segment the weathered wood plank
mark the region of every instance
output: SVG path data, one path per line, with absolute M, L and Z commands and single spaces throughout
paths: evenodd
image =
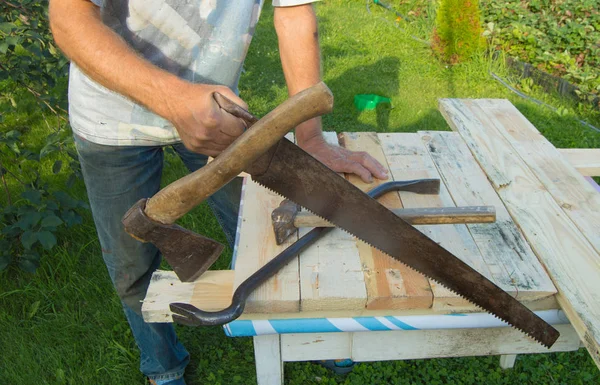
M 485 99 L 464 102 L 475 116 L 481 119 L 489 118 L 490 128 L 496 129 L 511 145 L 523 161 L 533 172 L 567 215 L 600 254 L 600 195 L 568 161 L 561 156 L 559 151 L 507 100 Z
M 353 350 L 351 358 L 357 361 L 367 361 L 413 359 L 511 354 L 534 353 L 542 353 L 577 350 L 579 346 L 577 335 L 571 325 L 555 325 L 561 335 L 550 350 L 513 328 L 456 329 L 436 330 L 426 330 L 391 332 L 354 333 L 352 346 Z
M 471 224 L 467 226 L 493 276 L 495 284 L 523 302 L 544 298 L 555 294 L 557 290 L 524 237 L 519 231 L 499 197 L 458 133 L 450 132 L 421 132 L 420 134 L 435 164 L 451 194 L 455 204 L 460 205 L 488 204 L 497 208 L 497 218 L 495 223 L 487 224 Z
M 367 289 L 367 309 L 405 309 L 428 308 L 433 304 L 433 297 L 428 279 L 401 263 L 359 240 L 356 240 L 365 276 L 365 282 Z M 341 135 L 340 142 L 345 147 L 353 151 L 364 151 L 379 161 L 390 173 L 390 180 L 380 180 L 376 179 L 371 183 L 365 183 L 357 175 L 347 175 L 348 180 L 363 191 L 368 191 L 383 183 L 393 179 L 379 139 L 376 132 L 347 133 Z M 402 204 L 398 193 L 390 193 L 378 199 L 380 203 L 391 209 L 401 208 Z
M 600 149 L 558 149 L 561 155 L 580 173 L 585 176 L 600 176 Z
M 550 350 L 513 328 L 452 329 L 366 332 L 281 334 L 281 352 L 283 361 L 301 361 L 319 359 L 351 358 L 357 362 L 368 361 L 399 360 L 494 355 L 544 353 L 577 350 L 580 346 L 577 334 L 571 325 L 554 325 L 562 334 Z
M 188 283 L 181 282 L 174 272 L 158 270 L 152 276 L 148 291 L 142 305 L 142 314 L 145 322 L 172 322 L 172 314 L 169 308 L 169 304 L 174 302 L 189 303 L 203 310 L 210 311 L 217 311 L 228 307 L 231 302 L 233 290 L 233 278 L 234 272 L 230 270 L 215 271 L 209 270 L 196 280 Z
M 390 169 L 395 180 L 429 178 L 441 178 L 419 135 L 415 134 L 379 134 Z M 493 276 L 481 255 L 473 239 L 465 225 L 449 225 L 445 226 L 429 225 L 420 225 L 415 227 L 485 276 L 491 280 Z M 478 309 L 469 302 L 435 282 L 430 280 L 430 285 L 433 292 L 433 309 L 438 310 L 457 311 L 473 311 Z M 401 200 L 405 207 L 451 207 L 455 206 L 446 186 L 441 182 L 439 195 L 423 195 L 406 192 L 400 192 Z
M 352 236 L 339 229 L 334 229 L 328 234 L 324 236 L 300 254 L 299 262 L 300 266 L 301 311 L 319 311 L 324 310 L 331 311 L 349 309 L 359 310 L 364 309 L 367 299 L 365 280 L 357 246 Z M 325 138 L 329 143 L 337 145 L 338 141 L 336 132 L 325 132 Z M 311 230 L 303 227 L 299 232 L 301 236 Z
M 545 266 L 558 290 L 557 299 L 596 363 L 600 366 L 600 275 L 600 256 L 543 185 L 538 178 L 528 167 L 508 141 L 496 127 L 497 123 L 479 109 L 476 117 L 472 110 L 480 108 L 465 101 L 453 99 L 441 99 L 440 110 L 452 128 L 459 132 L 505 204 L 512 217 L 520 227 L 539 259 Z
M 296 235 L 291 236 L 281 245 L 277 246 L 271 223 L 271 212 L 280 205 L 283 198 L 252 181 L 248 176 L 244 181 L 244 185 L 237 240 L 234 272 L 235 270 L 234 290 L 247 278 L 298 239 Z M 261 285 L 247 298 L 245 311 L 249 313 L 298 312 L 300 308 L 300 292 L 298 258 L 293 259 L 276 274 Z

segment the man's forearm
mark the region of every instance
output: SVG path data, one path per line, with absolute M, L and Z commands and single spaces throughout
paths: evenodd
M 54 38 L 57 44 L 69 59 L 76 63 L 89 77 L 106 87 L 128 97 L 136 102 L 145 106 L 154 112 L 164 117 L 168 115 L 169 105 L 175 95 L 169 95 L 169 91 L 178 89 L 183 81 L 171 74 L 155 66 L 136 54 L 121 37 L 101 22 L 99 8 L 87 0 L 51 0 L 49 8 L 50 24 Z
M 312 4 L 292 7 L 275 7 L 274 20 L 279 42 L 279 50 L 284 74 L 288 88 L 288 94 L 293 95 L 321 81 L 320 54 L 317 23 L 315 14 Z M 302 124 L 296 128 L 296 136 L 299 143 L 317 135 L 321 135 L 321 127 L 320 118 L 316 118 Z

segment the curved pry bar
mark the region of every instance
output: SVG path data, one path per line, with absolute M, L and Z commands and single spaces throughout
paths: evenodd
M 236 319 L 243 313 L 246 299 L 255 289 L 278 271 L 291 259 L 319 238 L 331 231 L 335 227 L 319 227 L 313 229 L 283 251 L 239 285 L 233 295 L 231 305 L 223 310 L 213 312 L 201 310 L 191 304 L 183 303 L 170 303 L 170 309 L 173 313 L 172 317 L 174 322 L 188 326 L 208 326 L 223 325 Z M 367 194 L 375 199 L 389 192 L 396 191 L 410 191 L 429 194 L 439 191 L 439 179 L 418 179 L 420 180 L 395 181 L 384 183 L 370 190 Z

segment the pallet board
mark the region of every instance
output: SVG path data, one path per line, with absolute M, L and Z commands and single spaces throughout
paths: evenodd
M 365 279 L 359 256 L 359 251 L 353 237 L 340 229 L 334 229 L 301 253 L 299 258 L 300 268 L 300 278 L 301 296 L 300 307 L 302 311 L 322 311 L 322 312 L 348 309 L 359 310 L 364 309 L 367 299 L 367 293 L 365 285 Z M 337 135 L 333 132 L 329 132 L 324 136 L 328 143 L 338 145 Z M 309 232 L 311 228 L 301 228 L 299 232 L 301 236 Z
M 283 245 L 277 245 L 271 223 L 271 212 L 280 205 L 283 198 L 277 194 L 257 184 L 247 177 L 244 184 L 241 209 L 236 240 L 234 290 L 247 278 L 284 250 L 297 239 L 297 235 L 292 235 Z M 246 302 L 246 311 L 251 313 L 258 312 L 298 312 L 300 295 L 298 259 L 294 258 L 275 275 L 262 284 L 249 297 Z
M 575 202 L 562 195 L 573 193 L 578 206 L 592 196 L 582 184 L 582 190 L 570 190 L 569 182 L 579 186 L 578 178 L 569 172 L 563 173 L 564 169 L 560 154 L 553 154 L 560 159 L 553 161 L 540 154 L 540 149 L 553 153 L 552 148 L 540 142 L 541 134 L 532 134 L 533 126 L 525 124 L 521 115 L 517 117 L 519 124 L 515 126 L 511 118 L 516 112 L 506 112 L 506 103 L 502 101 L 504 112 L 500 112 L 493 106 L 496 102 L 488 100 L 484 101 L 441 99 L 440 110 L 452 128 L 458 131 L 481 167 L 486 173 L 493 186 L 532 247 L 538 258 L 544 265 L 558 290 L 557 299 L 596 363 L 600 366 L 600 274 L 600 256 L 592 243 L 599 234 L 587 234 L 587 229 L 594 228 L 594 218 L 589 223 L 582 214 L 573 219 L 572 207 L 565 207 L 557 202 Z M 589 207 L 590 215 L 598 219 L 599 205 L 594 204 Z
M 389 257 L 377 249 L 366 244 L 360 240 L 356 240 L 363 269 L 367 291 L 367 301 L 366 308 L 371 310 L 382 309 L 409 309 L 428 308 L 432 306 L 433 295 L 427 278 L 403 264 Z M 381 184 L 394 179 L 380 142 L 376 133 L 344 133 L 340 140 L 343 145 L 350 150 L 367 152 L 387 168 L 390 176 L 389 180 L 375 180 L 371 183 L 365 183 L 356 175 L 347 175 L 348 180 L 365 192 Z M 399 193 L 389 193 L 377 200 L 388 208 L 403 208 Z
M 470 224 L 466 225 L 476 244 L 496 284 L 505 291 L 524 302 L 528 302 L 548 297 L 556 294 L 556 289 L 523 235 L 519 231 L 494 189 L 489 183 L 485 174 L 481 169 L 458 133 L 448 132 L 420 132 L 420 136 L 450 192 L 456 205 L 476 205 L 484 202 L 496 208 L 496 222 L 489 224 Z

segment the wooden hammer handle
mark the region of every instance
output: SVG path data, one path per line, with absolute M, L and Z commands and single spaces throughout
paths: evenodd
M 245 120 L 244 111 L 247 115 L 248 121 L 256 121 L 252 128 L 246 131 L 213 161 L 200 169 L 168 185 L 147 201 L 144 213 L 153 220 L 165 224 L 171 224 L 218 190 L 250 165 L 300 123 L 315 117 L 331 112 L 333 105 L 333 95 L 324 82 L 320 83 L 293 96 L 284 102 L 258 121 L 249 113 L 240 108 L 225 107 L 235 115 Z
M 402 219 L 413 225 L 453 224 L 482 223 L 494 223 L 496 219 L 495 207 L 491 206 L 465 206 L 463 207 L 421 208 L 411 208 L 393 209 L 392 211 Z M 294 227 L 334 227 L 329 222 L 309 212 L 304 211 L 298 213 L 294 219 Z

